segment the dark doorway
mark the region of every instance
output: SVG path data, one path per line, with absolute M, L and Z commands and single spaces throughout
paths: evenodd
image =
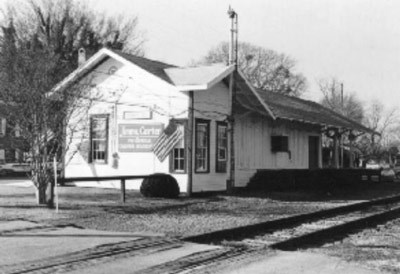
M 319 148 L 320 144 L 319 137 L 317 136 L 309 136 L 309 168 L 312 169 L 319 168 Z

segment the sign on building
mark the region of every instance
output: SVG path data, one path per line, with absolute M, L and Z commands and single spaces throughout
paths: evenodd
M 119 124 L 118 129 L 119 142 L 118 143 L 118 152 L 151 152 L 154 144 L 157 139 L 163 130 L 163 124 Z

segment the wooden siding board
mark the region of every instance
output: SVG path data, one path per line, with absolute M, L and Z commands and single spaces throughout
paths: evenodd
M 291 122 L 282 122 L 274 124 L 270 121 L 263 119 L 247 116 L 237 120 L 236 128 L 237 140 L 236 146 L 239 163 L 237 166 L 237 186 L 244 186 L 257 169 L 298 168 L 308 168 L 308 135 L 321 136 L 319 128 L 315 127 L 300 126 Z M 288 153 L 284 152 L 275 153 L 271 152 L 271 134 L 282 135 L 287 135 L 289 138 L 289 148 L 291 151 L 291 159 L 289 159 Z
M 148 174 L 156 172 L 169 173 L 169 158 L 160 163 L 152 152 L 140 153 L 136 152 L 128 153 L 118 152 L 120 159 L 118 169 L 112 167 L 112 153 L 117 151 L 118 143 L 117 128 L 113 123 L 120 124 L 160 124 L 167 125 L 170 117 L 179 118 L 187 118 L 188 102 L 187 95 L 178 91 L 163 81 L 141 69 L 134 66 L 126 66 L 111 58 L 96 69 L 96 71 L 86 77 L 93 78 L 90 93 L 101 92 L 103 100 L 111 98 L 115 95 L 119 96 L 115 118 L 114 110 L 115 104 L 104 102 L 97 102 L 86 112 L 75 117 L 70 124 L 79 123 L 82 129 L 72 136 L 70 131 L 68 136 L 72 138 L 73 142 L 68 152 L 67 161 L 69 156 L 74 155 L 71 160 L 66 166 L 66 177 L 72 177 L 77 175 L 90 177 L 95 176 L 126 175 Z M 89 164 L 82 155 L 86 154 L 79 145 L 88 141 L 87 135 L 88 129 L 88 115 L 102 113 L 110 114 L 110 131 L 108 164 Z M 152 109 L 156 104 L 157 108 L 150 119 L 142 120 L 126 120 L 123 116 L 124 111 L 128 111 L 137 106 L 146 106 Z M 181 191 L 186 191 L 187 174 L 182 175 L 173 175 L 178 181 Z M 111 66 L 118 67 L 114 76 L 106 73 Z
M 228 104 L 229 100 L 229 92 L 226 86 L 221 82 L 220 82 L 208 90 L 204 91 L 194 91 L 194 114 L 195 118 L 210 120 L 210 143 L 209 150 L 210 152 L 209 173 L 193 173 L 193 192 L 210 191 L 217 191 L 226 190 L 226 181 L 228 178 L 228 173 L 217 173 L 215 168 L 216 158 L 216 121 L 225 121 L 229 113 L 229 108 Z

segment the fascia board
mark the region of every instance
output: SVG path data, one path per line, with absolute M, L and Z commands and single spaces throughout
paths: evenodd
M 196 85 L 180 85 L 176 86 L 178 90 L 183 91 L 189 91 L 202 90 L 206 90 L 210 88 L 221 81 L 235 70 L 235 65 L 230 65 L 232 66 L 227 67 L 224 71 L 220 73 L 207 83 Z
M 239 75 L 245 80 L 245 82 L 252 92 L 263 106 L 268 113 L 269 113 L 273 120 L 276 120 L 277 117 L 275 116 L 267 104 L 261 97 L 258 93 L 249 82 L 243 73 L 239 70 L 238 71 Z
M 91 57 L 86 62 L 71 73 L 54 87 L 49 93 L 53 93 L 57 91 L 67 85 L 67 84 L 75 79 L 80 75 L 83 71 L 88 70 L 95 64 L 100 61 L 108 54 L 109 50 L 105 49 L 102 49 Z

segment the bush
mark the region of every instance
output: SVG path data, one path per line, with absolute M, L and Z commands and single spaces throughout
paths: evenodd
M 151 197 L 172 198 L 178 198 L 180 191 L 179 186 L 176 180 L 173 176 L 166 174 L 153 174 L 143 180 L 140 189 L 141 194 L 146 197 Z
M 261 190 L 268 191 L 283 191 L 306 190 L 314 190 L 331 191 L 334 189 L 339 189 L 355 187 L 365 187 L 366 181 L 371 182 L 373 181 L 373 176 L 378 177 L 378 182 L 380 179 L 380 170 L 368 169 L 317 169 L 313 170 L 303 169 L 283 169 L 281 170 L 258 170 L 256 174 L 251 179 L 247 186 L 248 189 L 255 191 Z M 362 180 L 364 176 L 367 180 Z

